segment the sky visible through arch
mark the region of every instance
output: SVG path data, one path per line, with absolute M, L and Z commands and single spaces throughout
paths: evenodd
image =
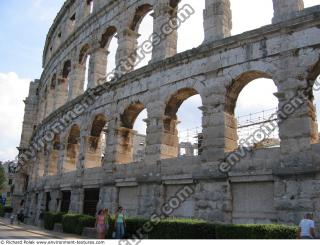
M 0 6 L 1 21 L 0 26 L 0 52 L 2 56 L 0 64 L 0 161 L 12 159 L 18 154 L 16 147 L 19 145 L 24 111 L 24 100 L 28 93 L 29 82 L 34 79 L 39 78 L 41 74 L 42 53 L 44 46 L 46 35 L 53 20 L 65 0 L 11 0 L 2 2 Z M 272 0 L 230 0 L 233 13 L 233 27 L 232 34 L 235 35 L 271 23 L 273 13 Z M 276 106 L 276 101 L 272 95 L 275 89 L 272 83 L 265 80 L 250 83 L 243 91 L 238 102 L 237 113 L 242 115 L 262 108 L 267 109 Z M 199 46 L 203 40 L 203 22 L 202 15 L 205 0 L 182 0 L 182 3 L 187 3 L 193 6 L 196 12 L 179 30 L 178 51 L 181 52 Z M 202 105 L 199 97 L 194 97 L 184 103 L 178 113 L 178 119 L 183 122 L 179 126 L 183 129 L 192 128 L 196 125 L 201 125 L 201 112 L 196 108 Z M 152 32 L 151 17 L 146 17 L 140 27 L 141 41 Z M 109 59 L 114 60 L 116 41 L 112 41 L 110 47 Z M 305 0 L 306 7 L 320 4 L 320 0 Z M 143 132 L 143 122 L 136 127 Z M 315 102 L 320 105 L 320 99 Z M 142 114 L 139 118 L 146 118 Z

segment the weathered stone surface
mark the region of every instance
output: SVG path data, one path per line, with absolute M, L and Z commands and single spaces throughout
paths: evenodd
M 167 35 L 161 44 L 153 49 L 152 60 L 148 65 L 137 70 L 130 66 L 123 69 L 124 75 L 110 83 L 100 79 L 105 76 L 109 41 L 118 32 L 119 43 L 116 60 L 117 65 L 133 53 L 132 60 L 136 59 L 138 28 L 142 16 L 154 9 L 154 28 L 157 32 L 177 11 L 179 1 L 160 0 L 106 1 L 100 0 L 94 1 L 93 12 L 89 11 L 87 4 L 76 4 L 72 1 L 67 0 L 49 31 L 43 57 L 43 72 L 41 78 L 31 83 L 28 97 L 25 101 L 25 113 L 20 146 L 20 159 L 24 159 L 24 168 L 20 171 L 15 184 L 14 202 L 16 210 L 21 200 L 25 200 L 25 208 L 30 223 L 39 224 L 39 215 L 46 209 L 57 211 L 84 212 L 91 205 L 97 209 L 108 208 L 112 214 L 119 205 L 123 205 L 129 216 L 148 217 L 156 212 L 161 214 L 164 204 L 176 204 L 178 195 L 188 187 L 191 193 L 168 216 L 200 218 L 223 223 L 296 223 L 307 212 L 319 213 L 320 161 L 317 126 L 313 102 L 309 92 L 307 101 L 280 123 L 279 128 L 281 148 L 254 149 L 241 155 L 238 148 L 237 122 L 234 111 L 239 94 L 248 83 L 257 78 L 272 78 L 278 89 L 279 108 L 287 108 L 291 98 L 304 88 L 310 88 L 319 72 L 319 39 L 320 33 L 319 6 L 304 10 L 301 0 L 273 0 L 275 11 L 274 24 L 235 36 L 230 36 L 232 20 L 229 0 L 206 1 L 204 14 L 205 43 L 197 48 L 177 55 L 177 32 Z M 203 105 L 200 109 L 203 113 L 201 142 L 198 146 L 199 156 L 178 156 L 179 143 L 177 125 L 177 111 L 185 99 L 197 94 L 201 96 Z M 148 111 L 146 138 L 140 138 L 133 129 L 134 121 L 144 108 Z M 220 173 L 219 167 L 232 152 L 238 159 L 229 173 Z M 84 61 L 90 54 L 88 90 L 84 91 Z M 85 196 L 98 190 L 100 194 L 93 200 Z M 25 155 L 31 147 L 35 148 L 31 158 Z M 136 151 L 137 141 L 143 146 Z M 45 135 L 53 140 L 43 140 Z

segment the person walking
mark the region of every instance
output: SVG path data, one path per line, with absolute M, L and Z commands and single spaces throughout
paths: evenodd
M 105 234 L 108 235 L 108 233 L 111 221 L 111 216 L 110 216 L 108 208 L 106 208 L 104 209 L 105 225 Z
M 301 239 L 314 239 L 316 238 L 315 231 L 315 223 L 313 220 L 313 215 L 309 213 L 305 215 L 304 219 L 302 219 L 299 225 L 298 236 Z
M 103 210 L 99 210 L 98 214 L 96 218 L 95 226 L 97 230 L 98 235 L 98 239 L 105 239 L 105 230 L 106 232 L 105 225 L 105 215 Z
M 126 225 L 125 220 L 124 209 L 120 206 L 117 211 L 115 217 L 115 223 L 116 239 L 123 239 L 123 238 L 125 234 L 125 227 Z

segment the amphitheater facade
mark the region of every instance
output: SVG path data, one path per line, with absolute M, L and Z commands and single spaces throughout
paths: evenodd
M 305 212 L 312 212 L 319 222 L 320 198 L 320 148 L 313 94 L 316 79 L 320 72 L 320 6 L 304 8 L 303 0 L 273 0 L 274 12 L 272 24 L 231 37 L 232 17 L 229 0 L 205 0 L 204 21 L 204 42 L 197 48 L 177 54 L 177 30 L 164 31 L 170 22 L 172 28 L 181 19 L 192 13 L 192 9 L 177 0 L 95 0 L 91 1 L 67 0 L 62 7 L 48 33 L 43 54 L 43 72 L 40 78 L 30 83 L 29 95 L 25 101 L 25 112 L 19 154 L 19 166 L 14 191 L 14 205 L 16 209 L 23 203 L 29 223 L 38 224 L 41 211 L 62 211 L 93 214 L 97 208 L 106 207 L 113 211 L 119 205 L 124 206 L 129 216 L 149 217 L 154 213 L 160 212 L 166 203 L 178 200 L 176 194 L 187 197 L 171 211 L 170 216 L 191 217 L 225 223 L 297 223 Z M 271 78 L 277 87 L 280 147 L 254 149 L 238 146 L 237 123 L 234 113 L 238 95 L 247 84 L 258 78 Z M 200 94 L 202 101 L 202 130 L 198 156 L 178 157 L 177 112 L 183 101 L 196 94 Z M 138 29 L 142 19 L 153 10 L 154 32 L 160 35 L 153 42 L 152 58 L 149 64 L 136 70 L 128 61 L 138 59 L 137 45 Z M 139 162 L 134 161 L 134 134 L 133 125 L 140 112 L 145 109 L 148 113 L 144 157 Z M 117 74 L 110 78 L 106 73 L 110 40 L 117 32 L 118 48 L 116 56 Z M 88 88 L 84 92 L 85 60 L 90 54 Z

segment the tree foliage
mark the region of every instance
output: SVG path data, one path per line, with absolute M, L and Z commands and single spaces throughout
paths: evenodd
M 6 183 L 6 173 L 4 168 L 2 164 L 0 164 L 0 189 L 3 189 L 5 187 Z

